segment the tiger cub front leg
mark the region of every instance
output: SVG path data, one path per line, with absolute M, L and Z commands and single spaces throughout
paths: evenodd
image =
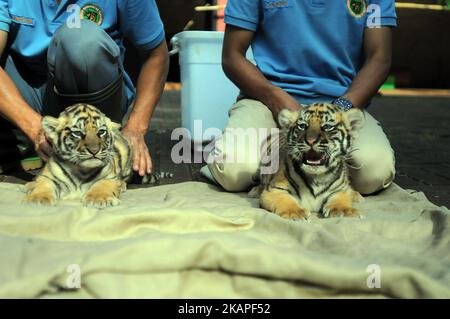
M 57 199 L 57 195 L 56 186 L 53 181 L 47 178 L 43 177 L 37 177 L 36 181 L 30 182 L 25 185 L 25 189 L 27 193 L 24 199 L 24 202 L 39 204 L 50 205 L 54 205 Z
M 359 217 L 361 216 L 358 210 L 352 207 L 352 203 L 361 200 L 362 196 L 358 193 L 351 190 L 347 190 L 349 191 L 340 192 L 330 197 L 324 206 L 323 213 L 322 211 L 324 217 Z
M 277 178 L 266 188 L 262 192 L 260 198 L 260 203 L 261 207 L 282 217 L 288 219 L 300 219 L 307 220 L 310 214 L 308 210 L 301 207 L 297 198 L 291 193 L 294 191 L 287 180 L 283 180 L 282 175 L 281 178 Z
M 86 192 L 83 199 L 83 203 L 88 206 L 91 206 L 99 208 L 104 208 L 110 206 L 115 206 L 120 203 L 119 198 L 120 194 L 126 189 L 126 182 L 119 180 L 109 179 L 107 180 L 101 180 L 92 185 L 90 189 Z

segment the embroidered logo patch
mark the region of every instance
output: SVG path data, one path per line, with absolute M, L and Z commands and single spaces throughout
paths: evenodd
M 366 13 L 367 9 L 366 0 L 347 0 L 347 6 L 349 11 L 354 17 L 359 18 L 363 17 Z
M 283 8 L 291 7 L 293 6 L 290 0 L 264 0 L 264 9 L 268 10 L 272 9 Z
M 98 6 L 92 4 L 88 4 L 88 5 L 83 6 L 80 11 L 80 18 L 82 19 L 89 20 L 95 23 L 100 26 L 102 24 L 103 20 L 103 14 L 101 10 Z

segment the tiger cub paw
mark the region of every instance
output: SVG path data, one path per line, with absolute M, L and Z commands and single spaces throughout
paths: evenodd
M 36 188 L 36 182 L 34 181 L 30 182 L 29 182 L 25 184 L 23 190 L 24 192 L 29 194 L 31 192 Z
M 357 209 L 350 207 L 334 207 L 330 208 L 325 208 L 323 212 L 323 216 L 326 218 L 337 217 L 361 217 L 361 215 Z
M 32 192 L 25 196 L 24 201 L 24 202 L 29 203 L 47 205 L 54 205 L 56 202 L 56 198 L 54 194 L 52 192 L 48 191 L 38 191 L 36 190 Z
M 262 192 L 262 187 L 259 185 L 254 187 L 248 192 L 247 196 L 250 198 L 259 198 Z
M 364 201 L 364 197 L 358 192 L 357 191 L 353 191 L 351 194 L 351 198 L 353 203 L 360 203 Z
M 90 191 L 86 193 L 83 199 L 83 201 L 84 205 L 102 209 L 107 207 L 119 205 L 120 201 L 113 193 L 109 192 L 96 190 L 97 191 Z
M 307 221 L 311 213 L 307 210 L 295 205 L 291 205 L 289 206 L 275 209 L 274 213 L 285 219 L 303 220 Z

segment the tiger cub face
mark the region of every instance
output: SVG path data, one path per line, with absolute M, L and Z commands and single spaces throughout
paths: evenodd
M 90 105 L 84 104 L 77 104 L 68 108 L 60 114 L 58 118 L 47 116 L 43 117 L 42 127 L 48 138 L 53 145 L 54 155 L 63 162 L 69 163 L 82 168 L 89 169 L 103 167 L 110 161 L 112 154 L 115 133 L 119 131 L 120 125 L 113 122 L 96 108 Z
M 295 164 L 299 166 L 305 173 L 312 175 L 324 174 L 341 163 L 350 152 L 352 145 L 351 145 L 357 131 L 363 126 L 364 120 L 364 113 L 360 110 L 355 108 L 345 112 L 338 107 L 334 105 L 326 103 L 315 103 L 299 111 L 283 110 L 279 116 L 279 121 L 281 128 L 286 132 L 286 144 L 287 154 Z

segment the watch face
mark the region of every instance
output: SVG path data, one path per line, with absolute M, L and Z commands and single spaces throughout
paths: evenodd
M 353 106 L 351 102 L 348 99 L 344 98 L 339 98 L 337 99 L 336 99 L 334 104 L 339 106 L 345 111 L 346 111 L 352 108 Z

